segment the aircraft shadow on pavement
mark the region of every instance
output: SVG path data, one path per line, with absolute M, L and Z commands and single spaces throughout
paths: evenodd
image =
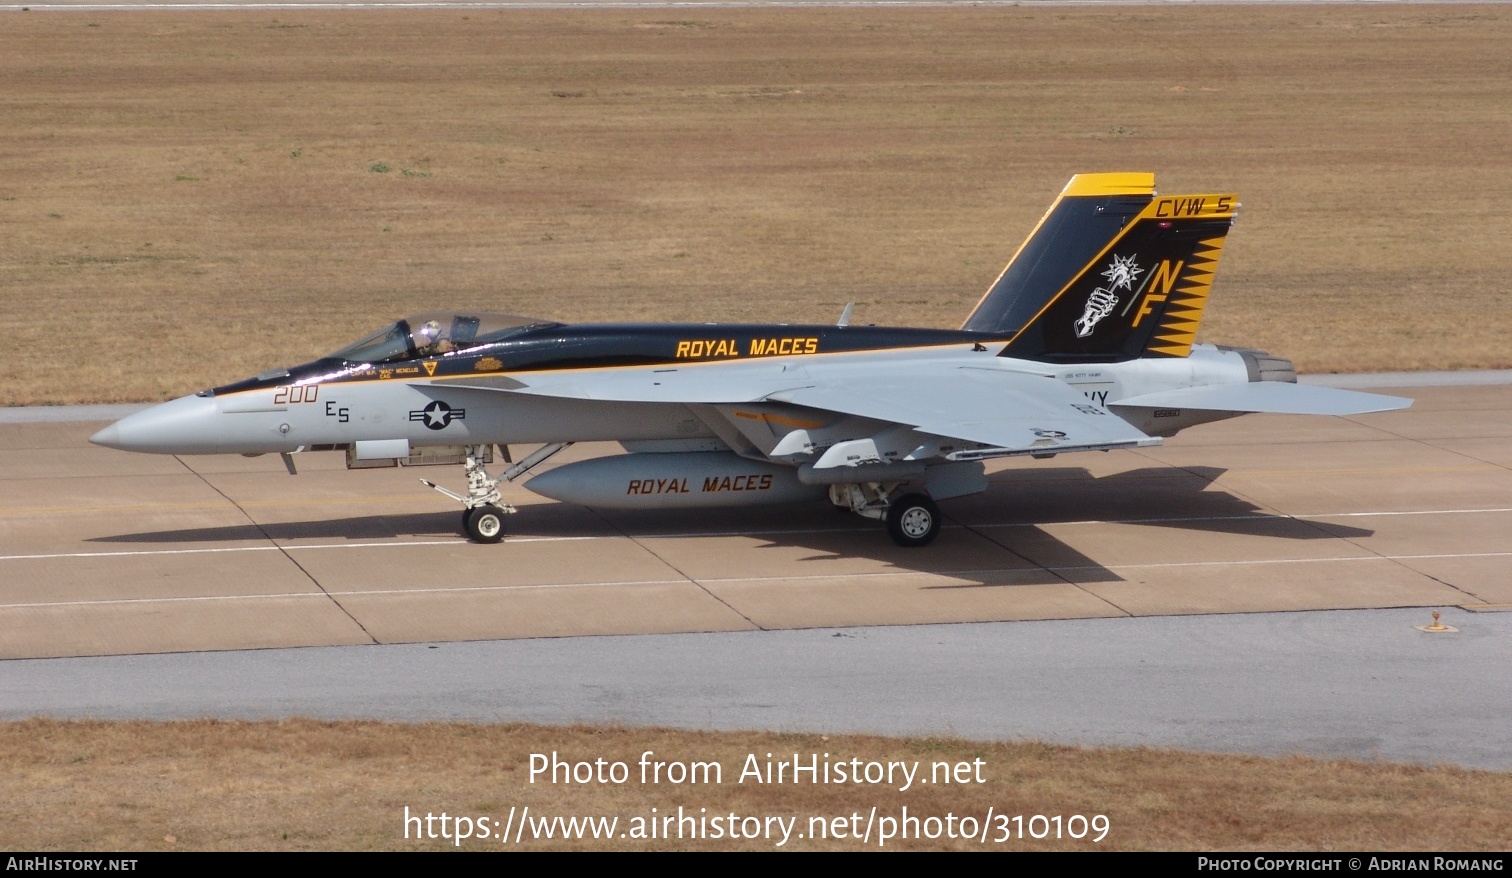
M 1033 468 L 1008 470 L 990 475 L 987 493 L 951 502 L 972 505 L 976 520 L 1006 524 L 1116 523 L 1242 535 L 1271 536 L 1300 540 L 1369 537 L 1375 531 L 1334 524 L 1313 523 L 1297 517 L 1272 513 L 1214 483 L 1228 471 L 1223 468 L 1154 466 L 1097 477 L 1082 467 Z
M 88 542 L 145 544 L 267 541 L 285 541 L 319 539 L 365 541 L 412 537 L 440 539 L 460 537 L 461 509 L 454 511 L 389 515 L 379 515 L 285 522 L 279 522 L 144 532 L 92 538 Z
M 824 504 L 658 511 L 593 510 L 562 503 L 530 503 L 509 519 L 510 535 L 518 538 L 629 537 L 644 545 L 667 541 L 746 537 L 762 540 L 756 550 L 786 555 L 784 562 L 814 562 L 815 572 L 845 559 L 874 559 L 900 570 L 943 574 L 966 583 L 957 587 L 1121 581 L 1121 577 L 1071 544 L 1080 525 L 1125 525 L 1288 540 L 1310 540 L 1365 537 L 1374 531 L 1266 513 L 1251 502 L 1212 485 L 1224 469 L 1159 466 L 1096 477 L 1081 467 L 1030 467 L 993 473 L 986 493 L 942 502 L 947 525 L 933 545 L 919 550 L 893 546 L 881 526 Z M 178 544 L 312 540 L 459 539 L 460 509 L 439 512 L 351 517 L 144 532 L 94 538 L 89 543 Z M 500 545 L 480 549 L 508 553 L 509 537 Z

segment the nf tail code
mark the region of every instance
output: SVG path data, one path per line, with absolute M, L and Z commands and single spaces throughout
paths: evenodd
M 1065 282 L 1012 337 L 1002 356 L 1050 362 L 1107 362 L 1142 357 L 1187 357 L 1195 341 L 1226 236 L 1239 203 L 1234 195 L 1193 195 L 1152 198 L 1127 224 L 1103 240 L 1102 247 Z

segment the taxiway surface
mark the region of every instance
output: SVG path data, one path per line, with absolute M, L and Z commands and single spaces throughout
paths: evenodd
M 648 633 L 720 632 L 937 623 L 1409 607 L 1512 608 L 1512 386 L 1412 388 L 1413 409 L 1350 419 L 1252 416 L 1190 430 L 1160 448 L 995 464 L 989 493 L 943 504 L 951 523 L 926 550 L 897 549 L 877 525 L 824 506 L 653 513 L 602 512 L 543 500 L 513 487 L 512 536 L 499 546 L 472 545 L 457 535 L 460 511 L 416 479 L 458 480 L 455 467 L 347 472 L 339 454 L 300 455 L 300 476 L 288 476 L 277 458 L 145 456 L 92 447 L 85 441 L 99 423 L 0 423 L 0 626 L 0 658 L 21 658 Z M 578 446 L 560 457 L 574 459 L 618 451 L 610 446 Z
M 689 634 L 26 660 L 0 663 L 0 718 L 187 719 L 357 718 L 407 722 L 434 721 L 586 723 L 709 729 L 946 736 L 980 740 L 1030 740 L 1098 746 L 1153 746 L 1216 751 L 1450 764 L 1494 770 L 1512 770 L 1512 614 L 1444 611 L 1457 634 L 1427 634 L 1415 629 L 1427 613 L 1406 609 Z

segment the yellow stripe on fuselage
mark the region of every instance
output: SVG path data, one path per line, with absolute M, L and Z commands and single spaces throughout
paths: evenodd
M 952 342 L 941 344 L 821 352 L 787 356 L 771 356 L 738 360 L 723 359 L 688 362 L 671 361 L 663 363 L 634 366 L 588 366 L 516 371 L 505 370 L 436 376 L 421 379 L 425 385 L 433 385 L 446 381 L 518 376 L 529 377 L 573 373 L 683 370 L 689 368 L 728 365 L 734 363 L 770 362 L 777 363 L 793 359 L 808 360 L 823 357 L 875 354 L 888 354 L 912 351 L 949 350 L 973 350 L 976 345 L 991 346 L 1006 345 L 1006 340 L 999 338 L 979 341 Z M 402 377 L 354 379 L 323 383 L 317 386 L 332 386 L 338 384 L 361 386 L 391 382 L 417 383 L 417 376 L 407 375 Z M 226 397 L 270 390 L 283 385 L 272 385 L 222 395 Z M 1000 353 L 1003 348 L 997 347 L 995 352 Z M 994 353 L 992 347 L 986 353 Z

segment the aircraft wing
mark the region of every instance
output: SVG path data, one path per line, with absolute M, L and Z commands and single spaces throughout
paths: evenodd
M 1413 399 L 1286 382 L 1264 381 L 1251 383 L 1204 386 L 1156 392 L 1118 400 L 1114 405 L 1158 408 L 1189 409 L 1254 413 L 1353 415 L 1402 409 L 1411 406 Z
M 803 369 L 763 364 L 762 368 L 710 369 L 668 367 L 664 369 L 588 370 L 573 372 L 478 377 L 434 383 L 440 386 L 496 390 L 542 396 L 603 401 L 698 404 L 758 402 L 774 391 L 814 384 Z
M 1024 373 L 953 367 L 938 367 L 852 378 L 832 385 L 819 385 L 772 392 L 767 399 L 906 425 L 922 432 L 1020 453 L 1048 453 L 1160 444 L 1160 440 L 1150 437 L 1057 379 Z
M 996 456 L 1006 453 L 1047 453 L 1151 445 L 1160 443 L 1055 378 L 1007 370 L 974 368 L 942 363 L 918 363 L 907 366 L 875 364 L 838 370 L 766 364 L 710 369 L 698 368 L 565 373 L 533 380 L 529 375 L 482 377 L 446 384 L 567 398 L 611 401 L 710 404 L 780 402 L 906 426 L 927 434 L 990 447 L 990 452 L 980 450 L 952 452 L 955 457 Z

